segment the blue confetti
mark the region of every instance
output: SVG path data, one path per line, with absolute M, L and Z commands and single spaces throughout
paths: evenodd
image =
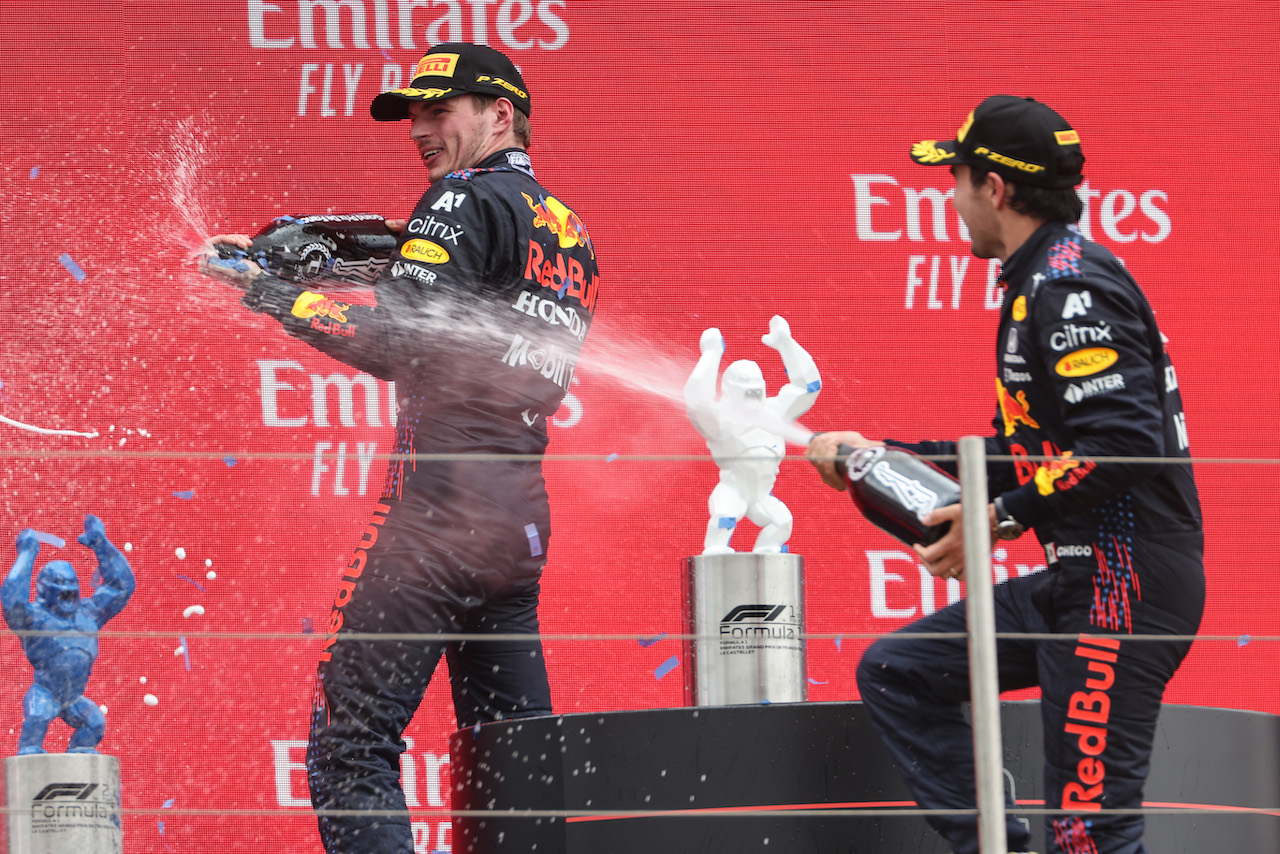
M 173 497 L 188 501 L 194 498 L 194 490 L 185 490 L 183 491 L 175 491 L 172 493 Z
M 163 821 L 158 821 L 157 823 L 160 836 L 164 836 L 165 830 Z
M 69 254 L 63 253 L 58 259 L 60 262 L 77 281 L 82 281 L 86 278 L 86 274 L 82 268 L 73 260 Z
M 679 665 L 678 657 L 674 655 L 657 667 L 654 671 L 655 678 L 660 680 Z
M 780 548 L 780 552 L 784 554 L 789 553 L 789 544 L 783 544 Z
M 382 56 L 388 61 L 392 61 L 392 58 L 384 48 L 381 51 Z
M 811 677 L 808 678 L 808 683 L 812 685 L 824 685 L 829 684 L 829 681 L 821 681 Z
M 819 391 L 821 388 L 821 384 L 820 380 L 816 380 L 807 384 L 806 389 L 806 393 L 811 393 Z
M 529 541 L 530 554 L 534 557 L 540 556 L 543 552 L 538 531 L 535 524 L 531 523 L 526 525 L 524 529 Z
M 65 547 L 65 540 L 55 535 L 40 531 L 34 531 L 35 537 L 38 542 L 53 546 L 60 549 Z
M 618 458 L 618 453 L 610 453 L 606 458 L 605 462 L 612 462 Z
M 162 808 L 170 808 L 175 804 L 175 799 L 171 798 L 162 803 Z
M 302 623 L 302 634 L 310 634 L 314 632 L 313 623 L 313 618 L 309 617 L 304 617 Z
M 188 672 L 191 670 L 191 665 L 188 645 L 185 636 L 180 636 L 179 638 L 184 657 L 185 667 Z M 173 799 L 170 799 L 164 806 L 169 806 L 173 803 Z
M 736 528 L 737 519 L 734 517 L 719 517 L 717 521 L 717 526 L 722 529 L 732 529 Z
M 39 165 L 32 167 L 30 171 L 30 179 L 34 180 L 38 177 L 39 171 Z
M 186 581 L 194 586 L 203 593 L 205 588 L 198 582 L 184 575 L 180 574 L 176 574 L 176 577 L 185 581 Z
M 1238 639 L 1238 647 L 1242 647 L 1248 644 L 1251 639 L 1250 635 L 1246 634 L 1247 635 L 1241 635 Z
M 648 647 L 653 645 L 663 638 L 667 636 L 667 632 L 662 632 L 657 635 L 649 638 L 639 638 L 638 642 L 641 647 Z
M 473 726 L 473 737 L 477 737 L 480 733 L 481 728 L 481 724 L 479 722 Z
M 834 640 L 834 644 L 837 650 L 840 651 L 842 647 L 842 636 L 837 635 Z
M 223 458 L 223 462 L 229 467 L 233 467 L 237 464 L 238 460 L 233 456 L 229 455 Z

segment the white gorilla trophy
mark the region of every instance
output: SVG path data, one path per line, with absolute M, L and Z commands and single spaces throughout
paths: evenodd
M 707 328 L 700 337 L 700 358 L 683 389 L 688 416 L 705 441 L 720 470 L 719 482 L 707 500 L 710 515 L 702 554 L 707 555 L 734 553 L 729 544 L 739 520 L 744 516 L 760 527 L 753 553 L 782 553 L 792 531 L 792 515 L 786 505 L 771 493 L 785 452 L 785 431 L 814 404 L 821 385 L 818 370 L 812 357 L 791 336 L 789 324 L 782 316 L 774 315 L 761 341 L 780 354 L 789 380 L 775 397 L 766 397 L 766 385 L 760 368 L 754 361 L 740 360 L 728 365 L 721 378 L 721 395 L 716 399 L 716 381 L 726 344 L 719 328 Z

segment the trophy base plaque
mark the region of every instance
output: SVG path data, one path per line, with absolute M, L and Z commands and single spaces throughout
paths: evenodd
M 13 854 L 118 854 L 124 850 L 121 821 L 120 766 L 118 757 L 90 753 L 60 754 L 47 753 L 7 757 L 5 763 L 8 816 L 8 849 Z
M 784 553 L 734 553 L 719 555 L 703 555 L 686 558 L 686 590 L 685 609 L 687 634 L 694 637 L 686 641 L 685 695 L 687 705 L 702 706 L 806 702 L 807 696 L 803 626 L 803 562 L 801 556 Z

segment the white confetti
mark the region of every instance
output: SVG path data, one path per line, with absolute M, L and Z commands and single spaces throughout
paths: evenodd
M 96 430 L 88 432 L 70 430 L 43 428 L 31 425 L 8 418 L 0 414 L 0 421 L 15 427 L 37 433 L 48 435 L 59 435 L 78 436 L 86 438 L 95 438 L 99 435 Z
M 217 572 L 210 570 L 206 575 L 207 580 L 215 580 L 217 576 Z
M 191 605 L 184 609 L 183 614 L 184 618 L 189 618 L 193 615 L 204 615 L 205 611 L 202 605 L 195 604 L 197 605 Z
M 104 704 L 100 704 L 99 709 L 103 715 L 108 715 L 108 707 Z
M 146 684 L 147 682 L 147 677 L 142 675 L 139 679 L 140 684 Z
M 175 548 L 175 554 L 180 560 L 186 558 L 186 553 L 185 548 L 181 547 Z
M 186 648 L 183 646 L 178 646 L 174 651 L 174 656 L 181 656 L 186 652 Z
M 146 694 L 143 699 L 144 703 L 149 706 L 157 706 L 159 702 L 158 698 L 152 694 Z
M 212 565 L 212 560 L 208 558 L 206 558 L 205 562 L 204 562 L 206 567 L 211 567 Z
M 126 542 L 124 546 L 124 552 L 130 552 L 133 550 L 133 546 L 131 542 Z

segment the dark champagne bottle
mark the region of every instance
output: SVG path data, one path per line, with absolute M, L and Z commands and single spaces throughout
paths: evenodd
M 397 247 L 398 236 L 388 228 L 384 218 L 375 214 L 336 214 L 297 217 L 283 216 L 274 220 L 253 237 L 253 246 L 247 251 L 225 244 L 217 245 L 219 255 L 225 258 L 247 258 L 282 279 L 310 287 L 361 288 L 372 286 Z
M 950 522 L 926 527 L 922 520 L 931 510 L 960 502 L 961 493 L 958 480 L 931 462 L 905 449 L 886 447 L 876 447 L 856 449 L 841 444 L 835 466 L 845 479 L 848 490 L 856 506 L 868 521 L 908 545 L 919 543 L 929 546 L 949 530 Z

